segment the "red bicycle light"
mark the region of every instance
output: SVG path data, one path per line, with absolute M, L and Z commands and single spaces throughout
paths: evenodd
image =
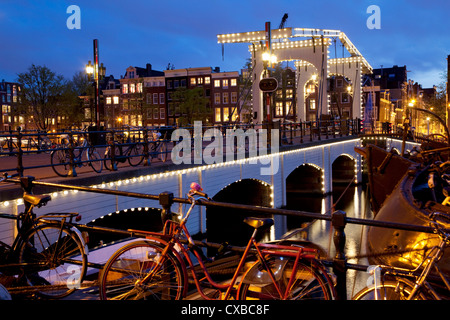
M 195 182 L 192 182 L 190 186 L 191 189 L 197 191 L 201 191 L 203 190 L 199 184 Z

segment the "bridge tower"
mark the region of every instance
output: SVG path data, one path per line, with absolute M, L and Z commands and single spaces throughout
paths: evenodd
M 284 28 L 267 31 L 256 31 L 240 33 L 222 34 L 217 35 L 218 43 L 223 45 L 229 43 L 250 43 L 249 50 L 251 54 L 252 70 L 253 111 L 257 113 L 257 122 L 261 124 L 264 119 L 264 97 L 259 88 L 259 82 L 264 76 L 265 69 L 263 55 L 267 49 L 267 33 L 270 38 L 270 51 L 277 57 L 277 61 L 295 61 L 297 85 L 296 93 L 297 101 L 296 121 L 304 121 L 306 117 L 305 97 L 306 93 L 305 86 L 307 82 L 313 79 L 318 82 L 318 100 L 317 107 L 320 114 L 330 114 L 328 87 L 328 79 L 331 73 L 344 75 L 351 80 L 353 97 L 352 112 L 354 117 L 363 117 L 361 87 L 362 74 L 371 74 L 373 69 L 344 33 L 338 30 L 313 29 L 305 28 Z M 330 48 L 336 40 L 340 41 L 350 57 L 330 59 Z M 302 37 L 306 40 L 297 40 Z M 333 73 L 333 69 L 338 70 Z

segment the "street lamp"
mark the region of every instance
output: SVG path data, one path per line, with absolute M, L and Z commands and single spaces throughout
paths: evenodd
M 86 72 L 88 75 L 90 81 L 91 79 L 91 78 L 94 72 L 94 65 L 91 64 L 91 61 L 88 61 L 88 64 L 86 66 Z

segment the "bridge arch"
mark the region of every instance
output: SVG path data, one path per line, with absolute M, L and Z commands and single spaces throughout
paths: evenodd
M 332 164 L 332 178 L 333 190 L 337 186 L 341 185 L 346 186 L 353 181 L 355 183 L 356 169 L 356 159 L 352 156 L 348 154 L 342 154 L 335 159 Z
M 309 163 L 304 163 L 293 170 L 286 178 L 286 208 L 292 210 L 296 210 L 314 212 L 321 212 L 322 200 L 325 195 L 324 174 L 324 170 L 317 165 Z M 299 228 L 301 224 L 308 221 L 306 219 L 288 216 L 286 220 L 287 229 Z
M 267 217 L 267 215 L 254 213 L 242 212 L 236 212 L 230 213 L 230 209 L 214 207 L 206 207 L 206 234 L 208 242 L 221 243 L 226 241 L 231 245 L 237 245 L 241 246 L 246 245 L 253 231 L 254 230 L 242 221 L 248 216 L 257 217 Z M 273 193 L 271 185 L 261 180 L 251 179 L 242 179 L 234 182 L 224 187 L 211 198 L 218 202 L 225 202 L 239 204 L 253 205 L 265 207 L 272 207 L 273 203 L 272 195 Z M 267 230 L 264 235 L 259 240 L 268 238 L 270 235 Z
M 161 213 L 162 209 L 158 208 L 142 207 L 132 208 L 120 210 L 113 212 L 97 218 L 86 224 L 89 226 L 105 227 L 123 230 L 133 229 L 138 230 L 158 232 L 162 230 L 162 226 Z M 128 236 L 113 233 L 109 233 L 90 231 L 89 234 L 89 246 L 90 248 L 120 240 Z

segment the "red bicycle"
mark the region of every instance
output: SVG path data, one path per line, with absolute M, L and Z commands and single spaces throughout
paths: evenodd
M 183 217 L 166 220 L 164 231 L 160 233 L 148 232 L 146 240 L 132 242 L 117 250 L 106 263 L 99 276 L 100 298 L 104 300 L 110 299 L 121 300 L 137 300 L 141 299 L 158 300 L 185 299 L 190 274 L 201 297 L 208 300 L 227 299 L 265 299 L 276 300 L 321 299 L 330 300 L 335 298 L 334 285 L 326 269 L 320 261 L 316 250 L 299 246 L 258 243 L 255 239 L 257 233 L 272 226 L 274 219 L 264 218 L 247 218 L 243 221 L 252 227 L 254 231 L 241 257 L 231 280 L 225 283 L 219 283 L 213 280 L 205 265 L 204 256 L 194 242 L 186 226 L 187 221 L 199 198 L 209 199 L 197 183 L 192 183 L 188 195 L 191 205 Z M 193 255 L 198 260 L 200 275 L 194 267 Z M 245 271 L 248 261 L 253 262 Z M 209 289 L 206 294 L 205 288 Z

